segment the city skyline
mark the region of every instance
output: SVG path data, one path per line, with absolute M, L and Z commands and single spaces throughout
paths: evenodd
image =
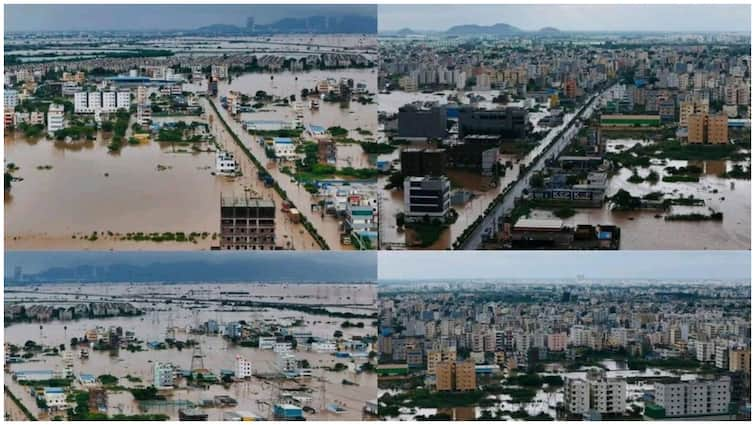
M 563 31 L 598 31 L 679 32 L 683 31 L 704 32 L 750 31 L 750 10 L 748 5 L 701 5 L 684 5 L 684 20 L 679 20 L 679 5 L 614 5 L 600 4 L 578 5 L 574 4 L 540 5 L 382 5 L 378 6 L 378 32 L 395 31 L 407 28 L 417 31 L 445 31 L 454 26 L 463 25 L 481 25 L 508 24 L 526 31 L 536 31 L 550 26 Z
M 746 251 L 700 251 L 696 252 L 650 251 L 632 251 L 618 252 L 554 251 L 547 254 L 547 264 L 543 263 L 544 254 L 536 251 L 512 251 L 503 253 L 491 251 L 473 252 L 450 252 L 446 251 L 426 252 L 397 252 L 383 251 L 378 253 L 378 280 L 467 279 L 573 279 L 579 276 L 592 279 L 750 279 L 750 254 Z
M 124 5 L 80 4 L 54 5 L 46 4 L 30 5 L 13 4 L 5 6 L 5 32 L 38 31 L 124 31 L 189 30 L 210 25 L 236 25 L 242 27 L 247 26 L 247 18 L 253 17 L 256 25 L 270 24 L 283 19 L 299 19 L 316 16 L 338 17 L 351 16 L 376 17 L 376 5 L 327 5 L 313 5 L 309 4 L 291 5 L 199 5 L 162 4 L 144 5 Z

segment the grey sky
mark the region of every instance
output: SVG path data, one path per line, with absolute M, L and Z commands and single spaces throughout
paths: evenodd
M 353 15 L 376 16 L 376 9 L 375 5 L 317 5 L 313 4 L 291 5 L 151 5 L 85 5 L 81 4 L 49 5 L 5 5 L 5 31 L 115 30 L 154 30 L 191 29 L 213 24 L 227 24 L 245 26 L 247 17 L 254 16 L 257 24 L 268 24 L 283 18 L 301 18 L 311 16 L 334 16 Z
M 452 26 L 467 24 L 490 25 L 497 23 L 506 23 L 524 30 L 536 30 L 548 26 L 569 31 L 750 31 L 750 5 L 378 5 L 378 28 L 380 32 L 408 28 L 419 30 L 445 30 Z
M 378 255 L 378 279 L 432 279 L 445 278 L 449 279 L 502 278 L 523 279 L 534 278 L 572 279 L 581 274 L 587 278 L 688 279 L 744 279 L 750 277 L 750 251 L 744 251 L 532 251 L 426 251 L 405 251 L 399 252 L 381 251 Z

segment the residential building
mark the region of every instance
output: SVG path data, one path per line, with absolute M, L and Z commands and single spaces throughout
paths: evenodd
M 153 384 L 157 389 L 164 388 L 172 388 L 174 385 L 174 375 L 175 373 L 173 364 L 162 362 L 155 362 L 153 366 Z
M 564 387 L 564 402 L 568 412 L 575 415 L 582 415 L 594 411 L 604 414 L 623 414 L 626 409 L 626 403 L 627 385 L 625 380 L 621 378 L 607 378 L 604 370 L 590 369 L 585 378 L 567 378 Z
M 238 354 L 235 359 L 235 377 L 239 379 L 244 379 L 252 376 L 253 373 L 252 368 L 252 363 L 243 357 Z
M 439 363 L 435 366 L 436 386 L 436 391 L 473 391 L 477 388 L 476 383 L 475 362 L 469 361 L 446 361 Z
M 665 409 L 665 417 L 680 417 L 725 414 L 729 411 L 731 384 L 730 377 L 722 377 L 714 380 L 699 380 L 686 381 L 676 380 L 669 382 L 656 382 L 655 387 L 655 404 Z
M 47 117 L 47 131 L 49 135 L 53 136 L 56 132 L 65 128 L 64 117 L 64 106 L 60 104 L 53 103 L 49 105 Z
M 728 143 L 728 117 L 724 114 L 711 115 L 705 114 L 693 114 L 688 117 L 688 143 L 697 144 L 724 144 Z

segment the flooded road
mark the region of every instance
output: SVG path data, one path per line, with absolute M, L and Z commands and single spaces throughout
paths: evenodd
M 218 112 L 246 147 L 252 152 L 256 159 L 265 165 L 268 172 L 274 178 L 303 215 L 313 224 L 317 231 L 326 241 L 331 249 L 349 249 L 350 245 L 341 244 L 341 223 L 333 217 L 316 212 L 317 208 L 313 208 L 319 201 L 300 184 L 279 169 L 276 162 L 267 159 L 264 147 L 257 142 L 256 138 L 243 129 L 238 121 L 234 120 L 220 104 L 219 100 L 214 99 L 210 100 L 204 98 L 200 101 L 205 105 L 209 113 L 216 114 L 207 102 L 213 102 Z M 246 164 L 246 168 L 253 167 L 253 162 L 244 156 L 238 156 L 239 161 Z

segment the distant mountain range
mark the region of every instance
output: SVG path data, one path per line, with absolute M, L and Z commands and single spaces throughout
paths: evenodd
M 404 36 L 413 35 L 418 35 L 428 33 L 439 34 L 437 33 L 455 36 L 474 36 L 478 35 L 485 36 L 513 36 L 525 34 L 556 35 L 562 32 L 555 27 L 546 27 L 536 31 L 531 31 L 523 30 L 515 26 L 504 23 L 498 23 L 489 26 L 472 24 L 458 25 L 452 27 L 445 31 L 419 31 L 408 28 L 404 28 L 399 30 L 387 33 Z
M 224 283 L 261 282 L 273 283 L 277 282 L 296 283 L 303 282 L 346 283 L 375 282 L 377 270 L 376 256 L 347 253 L 336 253 L 332 255 L 310 255 L 306 253 L 294 253 L 286 251 L 271 253 L 264 252 L 245 253 L 239 252 L 169 253 L 128 252 L 111 255 L 104 253 L 51 253 L 49 265 L 33 265 L 29 262 L 39 263 L 42 259 L 35 254 L 22 252 L 6 254 L 6 268 L 5 284 L 62 283 L 133 282 L 184 283 L 213 282 Z M 36 271 L 25 272 L 32 266 Z
M 201 27 L 187 32 L 193 33 L 217 35 L 277 34 L 304 33 L 327 34 L 377 34 L 377 18 L 373 16 L 357 15 L 345 15 L 343 16 L 313 16 L 301 18 L 285 18 L 270 24 L 257 24 L 252 27 L 243 27 L 225 24 L 215 24 Z

